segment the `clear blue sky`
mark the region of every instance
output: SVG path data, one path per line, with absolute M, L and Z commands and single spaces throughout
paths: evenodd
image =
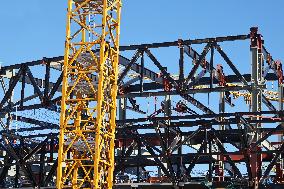
M 197 38 L 215 36 L 242 34 L 248 33 L 251 26 L 259 26 L 268 48 L 276 58 L 284 60 L 284 55 L 282 49 L 284 42 L 284 14 L 283 9 L 284 5 L 284 1 L 280 0 L 267 1 L 265 0 L 214 0 L 177 0 L 173 1 L 167 0 L 123 0 L 123 7 L 121 37 L 121 45 L 146 42 L 169 41 L 181 38 Z M 4 65 L 19 63 L 44 57 L 51 57 L 63 54 L 64 46 L 66 15 L 65 17 L 67 0 L 50 0 L 46 1 L 38 0 L 30 0 L 26 1 L 20 0 L 1 0 L 0 5 L 1 9 L 0 14 L 0 62 L 4 62 Z

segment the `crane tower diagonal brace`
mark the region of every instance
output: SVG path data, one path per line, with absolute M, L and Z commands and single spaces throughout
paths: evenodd
M 121 0 L 68 0 L 68 7 L 66 33 L 65 55 L 64 59 L 61 110 L 59 144 L 57 178 L 57 188 L 112 188 L 114 164 L 114 149 L 116 105 L 116 98 L 118 71 L 120 19 Z

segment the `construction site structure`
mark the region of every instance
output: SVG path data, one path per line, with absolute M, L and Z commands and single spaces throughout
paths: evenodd
M 252 27 L 249 32 L 243 35 L 204 38 L 200 39 L 179 39 L 175 41 L 123 46 L 118 47 L 119 22 L 120 2 L 116 1 L 74 1 L 69 0 L 66 55 L 0 67 L 1 94 L 0 105 L 1 124 L 0 153 L 0 188 L 38 187 L 45 188 L 61 188 L 111 188 L 152 188 L 250 188 L 280 188 L 284 187 L 283 162 L 284 145 L 283 140 L 284 123 L 283 108 L 283 71 L 281 61 L 274 59 L 266 46 L 262 36 L 256 27 Z M 250 52 L 250 59 L 236 51 L 236 46 L 240 46 Z M 107 13 L 104 7 L 109 7 L 111 17 L 106 15 L 105 24 L 98 24 Z M 94 9 L 96 14 L 100 18 L 93 18 Z M 109 28 L 116 30 L 113 34 Z

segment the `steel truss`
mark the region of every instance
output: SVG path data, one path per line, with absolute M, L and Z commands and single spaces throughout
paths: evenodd
M 171 42 L 124 46 L 119 47 L 122 53 L 134 54 L 129 59 L 122 56 L 119 57 L 120 70 L 118 82 L 119 86 L 117 95 L 118 105 L 118 118 L 116 122 L 115 158 L 114 179 L 117 186 L 122 182 L 127 182 L 127 177 L 138 183 L 147 182 L 163 182 L 178 186 L 182 183 L 200 182 L 209 184 L 211 180 L 216 187 L 222 183 L 226 185 L 234 184 L 249 188 L 257 188 L 268 180 L 269 176 L 274 178 L 274 182 L 279 184 L 283 182 L 283 102 L 283 75 L 281 62 L 274 60 L 264 45 L 262 37 L 255 28 L 251 28 L 250 34 L 245 35 L 189 40 L 179 40 Z M 1 68 L 3 96 L 1 100 L 2 134 L 0 147 L 3 151 L 0 179 L 3 187 L 8 185 L 4 181 L 11 177 L 8 173 L 9 168 L 17 167 L 13 184 L 16 188 L 23 176 L 31 186 L 43 186 L 54 185 L 54 176 L 56 175 L 59 122 L 25 116 L 20 112 L 45 109 L 58 115 L 60 111 L 62 74 L 61 67 L 64 57 L 55 57 Z M 222 42 L 250 41 L 252 73 L 242 73 L 221 47 Z M 179 48 L 179 59 L 177 65 L 180 71 L 177 76 L 170 72 L 155 54 L 162 48 Z M 277 81 L 276 97 L 272 98 L 266 91 L 273 81 Z M 216 94 L 213 101 L 217 101 L 217 107 L 212 101 L 208 106 L 204 101 L 204 94 Z M 206 175 L 195 175 L 196 170 L 206 165 Z M 214 57 L 218 54 L 223 59 L 224 65 L 216 64 Z M 206 45 L 200 55 L 193 47 L 202 44 Z M 41 67 L 45 74 L 37 76 L 34 71 L 36 67 Z M 29 124 L 22 127 L 15 128 L 15 121 Z M 185 65 L 188 57 L 193 60 L 193 65 Z M 240 104 L 241 101 L 249 106 L 246 111 Z M 79 172 L 78 179 L 86 176 L 85 172 Z M 149 173 L 154 170 L 159 172 L 154 176 Z M 94 81 L 96 76 L 88 75 Z M 34 165 L 39 165 L 37 170 L 33 169 Z M 188 66 L 191 70 L 186 73 Z M 241 167 L 240 163 L 244 165 L 245 169 Z M 50 77 L 54 72 L 56 76 Z M 271 138 L 278 136 L 277 140 Z M 72 153 L 66 153 L 70 157 Z M 97 53 L 95 49 L 91 52 Z
M 112 188 L 113 181 L 115 125 L 116 117 L 116 104 L 119 51 L 120 19 L 121 0 L 103 0 L 99 1 L 91 0 L 68 0 L 68 9 L 65 54 L 64 60 L 62 89 L 59 142 L 58 157 L 57 184 L 57 188 L 103 188 L 107 189 Z

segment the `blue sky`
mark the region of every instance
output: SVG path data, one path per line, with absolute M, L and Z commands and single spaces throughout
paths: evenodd
M 220 0 L 200 0 L 196 1 L 188 0 L 177 0 L 173 1 L 167 0 L 123 0 L 122 26 L 121 33 L 121 45 L 150 42 L 165 41 L 171 41 L 180 38 L 200 38 L 204 37 L 243 34 L 248 33 L 251 26 L 259 26 L 268 48 L 276 58 L 284 60 L 284 57 L 281 48 L 284 43 L 284 14 L 283 9 L 284 5 L 284 1 L 278 0 L 271 1 L 259 0 L 240 0 L 236 1 Z M 37 0 L 21 1 L 23 0 L 14 0 L 12 1 L 0 1 L 0 21 L 1 25 L 0 34 L 0 61 L 5 65 L 19 63 L 44 57 L 50 57 L 62 55 L 64 50 L 64 46 L 66 15 L 66 8 L 67 0 L 51 0 L 47 1 Z

